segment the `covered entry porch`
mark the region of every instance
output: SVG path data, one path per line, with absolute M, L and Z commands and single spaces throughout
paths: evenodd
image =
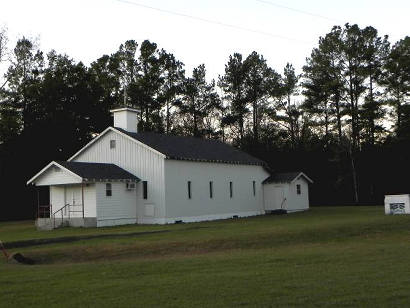
M 61 226 L 70 226 L 91 227 L 96 226 L 96 208 L 95 187 L 95 183 L 85 182 L 79 183 L 73 183 L 61 185 L 50 185 L 50 205 L 42 205 L 46 213 L 39 212 L 39 216 L 37 219 L 37 225 L 40 229 L 42 225 L 51 223 L 53 228 Z M 43 214 L 47 214 L 47 206 L 49 206 L 48 216 Z
M 49 186 L 49 204 L 41 204 L 38 197 L 36 226 L 40 229 L 52 229 L 63 226 L 84 227 L 96 227 L 98 218 L 97 211 L 97 200 L 101 191 L 101 186 L 107 187 L 111 187 L 112 183 L 117 182 L 134 183 L 140 180 L 130 173 L 113 164 L 75 162 L 52 162 L 27 182 L 38 187 Z

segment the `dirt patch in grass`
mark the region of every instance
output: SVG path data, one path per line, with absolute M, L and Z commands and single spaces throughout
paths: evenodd
M 34 265 L 35 263 L 35 261 L 33 259 L 25 257 L 25 256 L 20 253 L 15 253 L 11 255 L 8 261 L 10 263 L 20 264 L 29 265 Z

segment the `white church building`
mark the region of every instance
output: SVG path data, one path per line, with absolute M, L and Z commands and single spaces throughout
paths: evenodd
M 146 132 L 137 132 L 137 110 L 129 108 L 121 108 L 110 111 L 114 114 L 114 126 L 106 129 L 65 162 L 52 161 L 26 183 L 38 186 L 49 186 L 50 204 L 38 206 L 38 214 L 37 224 L 39 228 L 49 229 L 63 225 L 90 227 L 97 227 L 127 224 L 161 224 L 200 221 L 259 215 L 278 210 L 283 210 L 289 212 L 309 209 L 308 184 L 313 182 L 303 172 L 280 174 L 270 173 L 265 162 L 220 141 L 189 137 L 176 136 Z

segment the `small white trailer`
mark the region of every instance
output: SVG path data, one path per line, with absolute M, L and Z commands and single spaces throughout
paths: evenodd
M 410 214 L 410 195 L 408 194 L 403 194 L 399 195 L 385 195 L 385 214 L 387 215 L 406 214 Z

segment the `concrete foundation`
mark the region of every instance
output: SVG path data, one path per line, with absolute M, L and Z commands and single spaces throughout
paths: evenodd
M 48 218 L 38 218 L 35 223 L 36 226 L 38 230 L 51 230 L 55 228 L 66 227 L 83 227 L 88 228 L 93 227 L 97 227 L 97 219 L 93 217 L 89 217 L 85 218 L 69 218 L 71 219 L 65 218 L 54 218 L 56 219 Z

